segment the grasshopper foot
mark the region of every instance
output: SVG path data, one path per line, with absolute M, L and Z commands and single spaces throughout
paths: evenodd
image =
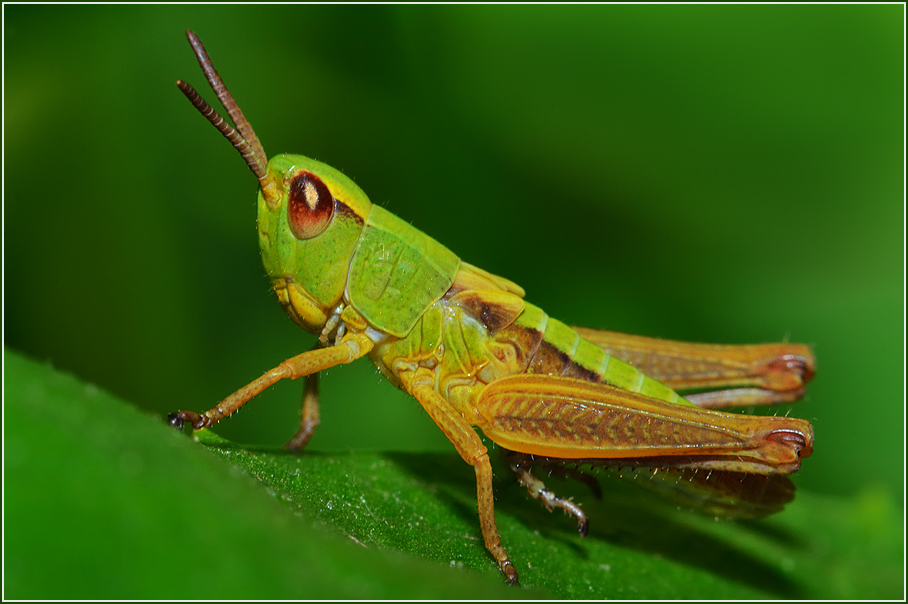
M 189 422 L 193 430 L 199 430 L 206 427 L 211 423 L 208 417 L 191 411 L 179 411 L 169 415 L 167 421 L 170 426 L 182 432 L 186 422 Z
M 500 565 L 500 569 L 505 576 L 505 579 L 508 584 L 519 586 L 520 585 L 517 572 L 515 568 L 509 559 L 505 559 Z

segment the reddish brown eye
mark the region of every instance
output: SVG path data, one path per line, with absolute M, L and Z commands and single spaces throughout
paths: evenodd
M 293 177 L 289 189 L 288 221 L 293 234 L 299 239 L 310 239 L 320 234 L 330 222 L 334 212 L 334 199 L 325 183 L 315 175 L 306 171 L 301 171 Z

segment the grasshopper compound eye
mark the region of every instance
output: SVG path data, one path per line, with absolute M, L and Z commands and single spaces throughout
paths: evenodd
M 309 171 L 300 171 L 293 178 L 289 187 L 288 221 L 292 232 L 299 240 L 311 239 L 323 232 L 330 222 L 334 213 L 334 199 L 327 186 L 319 177 Z

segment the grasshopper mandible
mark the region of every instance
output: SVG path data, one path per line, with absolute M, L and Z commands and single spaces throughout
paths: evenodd
M 216 424 L 277 381 L 307 376 L 301 428 L 288 445 L 301 451 L 318 425 L 317 374 L 322 370 L 369 356 L 386 377 L 417 400 L 475 472 L 480 526 L 485 545 L 509 583 L 518 583 L 518 575 L 501 542 L 494 515 L 492 472 L 488 452 L 474 427 L 504 450 L 519 479 L 548 509 L 561 508 L 576 519 L 583 535 L 587 519 L 578 505 L 551 492 L 530 472 L 534 466 L 603 465 L 662 469 L 676 481 L 673 487 L 700 499 L 708 510 L 731 515 L 761 515 L 778 510 L 793 494 L 787 478 L 813 450 L 812 425 L 801 419 L 723 413 L 710 408 L 789 402 L 801 397 L 814 372 L 814 357 L 807 345 L 791 344 L 729 346 L 682 343 L 567 326 L 525 300 L 522 287 L 467 263 L 430 237 L 370 201 L 352 181 L 333 168 L 303 156 L 281 154 L 268 160 L 259 140 L 215 70 L 199 38 L 190 30 L 187 35 L 204 73 L 236 128 L 232 127 L 185 82 L 176 83 L 195 107 L 235 146 L 258 179 L 258 230 L 264 265 L 278 299 L 291 320 L 319 337 L 320 347 L 290 358 L 204 413 L 181 411 L 169 415 L 170 424 L 180 429 L 188 422 L 196 430 Z M 685 399 L 676 391 L 697 390 Z

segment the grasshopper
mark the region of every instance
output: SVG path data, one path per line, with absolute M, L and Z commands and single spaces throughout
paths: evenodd
M 288 446 L 302 451 L 318 423 L 317 372 L 367 356 L 392 383 L 412 394 L 475 472 L 479 521 L 485 545 L 509 583 L 518 583 L 518 574 L 502 544 L 494 514 L 492 470 L 487 449 L 475 428 L 502 449 L 521 483 L 550 510 L 559 507 L 577 520 L 581 535 L 587 531 L 586 517 L 578 505 L 549 491 L 532 473 L 533 467 L 565 469 L 581 479 L 591 478 L 578 468 L 588 465 L 655 469 L 665 485 L 712 513 L 759 516 L 777 510 L 792 497 L 793 488 L 787 478 L 813 450 L 812 426 L 803 419 L 723 413 L 713 408 L 786 402 L 800 399 L 816 365 L 809 346 L 794 344 L 726 346 L 682 343 L 567 326 L 525 300 L 521 286 L 467 263 L 433 239 L 381 207 L 373 205 L 359 187 L 334 168 L 303 156 L 284 154 L 267 159 L 261 143 L 214 68 L 198 36 L 186 32 L 201 67 L 234 126 L 212 109 L 187 82 L 176 84 L 198 110 L 235 146 L 259 181 L 257 225 L 265 270 L 284 310 L 295 323 L 319 337 L 319 347 L 290 358 L 203 413 L 180 411 L 169 415 L 169 424 L 181 430 L 188 423 L 195 430 L 213 426 L 279 380 L 306 377 L 301 427 Z M 677 391 L 696 391 L 684 399 Z

